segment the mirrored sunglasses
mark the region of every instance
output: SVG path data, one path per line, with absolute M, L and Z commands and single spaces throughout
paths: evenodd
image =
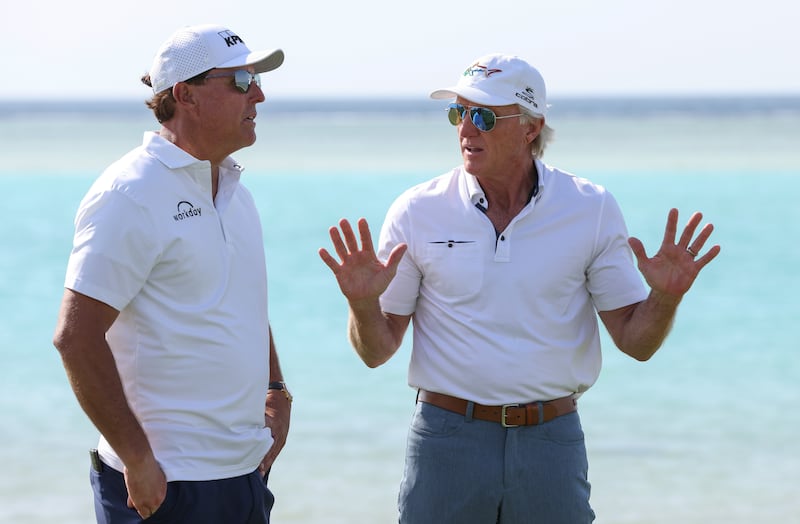
M 489 132 L 495 127 L 496 121 L 502 119 L 522 116 L 522 113 L 511 115 L 497 116 L 492 109 L 481 107 L 467 107 L 461 104 L 455 103 L 450 103 L 447 108 L 449 122 L 455 126 L 459 125 L 463 120 L 468 110 L 470 120 L 477 129 L 483 132 Z
M 259 88 L 261 85 L 259 73 L 251 73 L 245 70 L 237 70 L 215 74 L 210 74 L 205 76 L 205 79 L 227 77 L 234 77 L 234 86 L 243 93 L 247 93 L 253 81 Z

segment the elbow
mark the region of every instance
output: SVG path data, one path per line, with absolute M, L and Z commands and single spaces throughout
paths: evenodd
M 375 360 L 372 360 L 362 359 L 365 364 L 368 368 L 373 369 L 377 368 L 383 364 L 383 362 Z
M 387 362 L 389 358 L 381 355 L 377 355 L 370 353 L 366 353 L 358 352 L 361 359 L 368 368 L 373 369 L 377 368 Z
M 52 344 L 59 353 L 62 359 L 65 360 L 74 352 L 71 350 L 77 346 L 76 338 L 69 330 L 61 329 L 57 329 L 52 340 Z
M 70 346 L 69 338 L 70 339 L 68 334 L 61 326 L 57 327 L 52 339 L 52 343 L 56 350 L 63 356 L 68 350 Z
M 636 360 L 640 362 L 645 362 L 651 359 L 651 358 L 656 352 L 660 346 L 652 347 L 643 347 L 645 346 L 630 347 L 620 346 L 619 348 L 622 352 Z

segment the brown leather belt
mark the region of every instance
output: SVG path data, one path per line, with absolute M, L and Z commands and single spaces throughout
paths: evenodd
M 499 406 L 487 406 L 473 403 L 472 417 L 479 420 L 499 423 L 505 427 L 514 427 L 540 424 L 577 410 L 577 401 L 574 397 L 570 396 L 543 402 L 536 402 L 525 404 L 510 404 Z M 467 414 L 469 401 L 444 394 L 422 390 L 418 391 L 417 402 L 425 402 L 449 411 L 463 415 Z

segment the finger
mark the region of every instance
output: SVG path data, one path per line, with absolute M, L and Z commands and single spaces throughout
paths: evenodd
M 702 219 L 703 213 L 695 212 L 690 218 L 685 227 L 681 235 L 678 245 L 684 247 L 688 247 L 690 242 L 693 237 L 697 227 Z
M 334 226 L 329 228 L 329 235 L 335 250 L 339 257 L 343 259 L 347 256 L 348 252 L 341 235 L 339 229 Z
M 674 208 L 671 208 L 668 214 L 663 240 L 663 244 L 674 244 L 677 228 L 678 210 Z
M 407 244 L 402 243 L 395 246 L 390 253 L 388 258 L 386 262 L 386 266 L 393 272 L 396 272 L 398 266 L 403 256 L 407 250 Z
M 696 261 L 698 271 L 702 270 L 705 266 L 718 256 L 721 251 L 721 247 L 718 245 L 714 245 L 708 252 L 698 259 Z
M 358 244 L 352 227 L 348 221 L 344 219 L 339 221 L 339 226 L 344 239 L 344 243 L 347 249 L 344 254 L 340 253 L 340 256 L 344 257 L 344 255 L 358 251 Z
M 628 240 L 628 243 L 632 250 L 637 260 L 637 262 L 641 262 L 647 259 L 646 251 L 642 242 L 638 238 L 634 237 L 630 237 Z
M 361 249 L 370 253 L 374 252 L 374 249 L 370 230 L 366 218 L 361 218 L 358 222 L 358 227 L 360 236 L 361 244 Z
M 690 247 L 695 253 L 699 253 L 712 233 L 714 229 L 713 224 L 706 224 L 701 230 L 696 239 L 692 243 Z
M 132 500 L 128 496 L 128 507 L 137 511 L 138 514 L 144 519 L 150 518 L 154 512 L 154 511 L 141 508 L 135 506 Z
M 317 251 L 319 255 L 325 264 L 335 273 L 340 269 L 340 265 L 333 257 L 325 248 L 321 248 Z

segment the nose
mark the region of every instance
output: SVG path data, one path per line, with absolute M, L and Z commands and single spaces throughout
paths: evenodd
M 256 84 L 255 82 L 251 82 L 250 87 L 247 94 L 254 98 L 254 103 L 260 103 L 265 101 L 265 96 L 263 91 L 261 87 Z
M 480 133 L 471 120 L 469 112 L 467 112 L 461 122 L 458 126 L 458 130 L 459 136 L 474 136 Z

